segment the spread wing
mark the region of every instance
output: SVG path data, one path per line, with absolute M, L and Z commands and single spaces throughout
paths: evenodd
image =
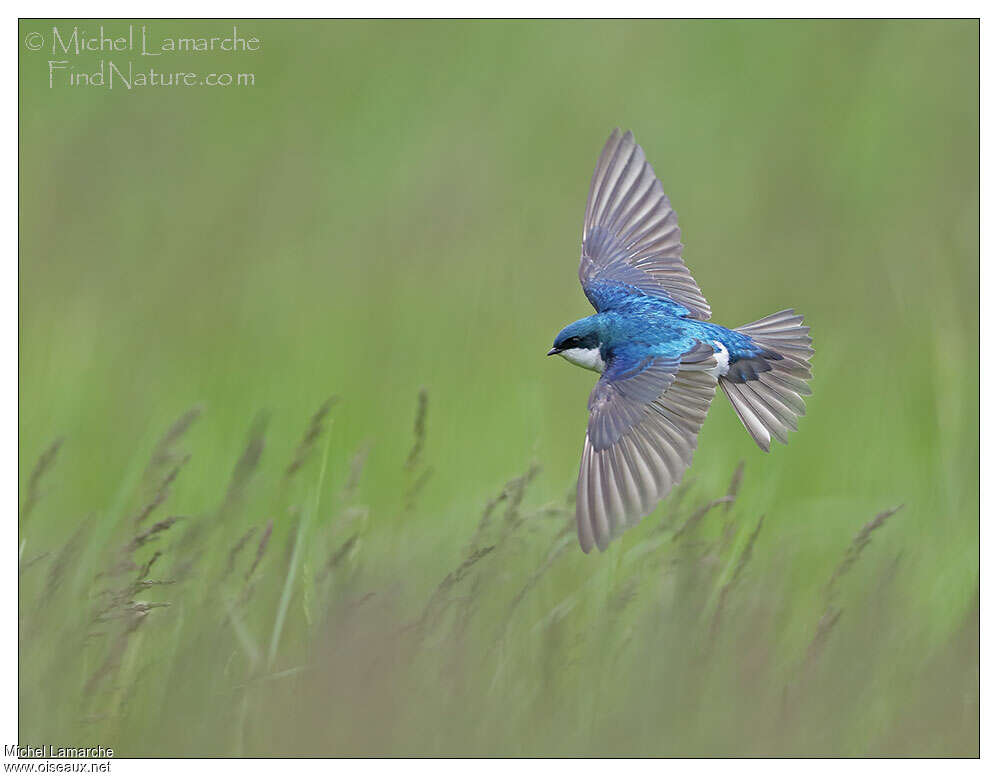
M 710 319 L 710 308 L 681 257 L 682 247 L 677 219 L 661 184 L 630 131 L 622 135 L 616 128 L 605 145 L 592 177 L 585 214 L 579 278 L 587 297 L 597 311 L 605 310 L 621 294 L 636 291 L 675 302 L 683 310 L 676 313 L 703 320 Z
M 602 550 L 625 529 L 636 524 L 656 506 L 680 480 L 691 463 L 699 432 L 718 382 L 707 370 L 716 365 L 712 348 L 702 343 L 679 358 L 650 357 L 623 369 L 612 363 L 593 389 L 589 400 L 590 415 L 577 484 L 576 518 L 580 544 L 585 553 L 596 545 Z

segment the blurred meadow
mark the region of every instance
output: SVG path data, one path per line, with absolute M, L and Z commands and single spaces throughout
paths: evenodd
M 20 40 L 37 30 L 47 47 L 20 53 L 19 570 L 20 742 L 111 746 L 117 755 L 442 755 L 550 756 L 977 755 L 979 746 L 978 21 L 660 21 L 618 22 L 244 21 L 238 33 L 261 39 L 259 52 L 162 54 L 90 52 L 64 55 L 79 72 L 96 72 L 102 59 L 137 67 L 255 74 L 253 87 L 73 87 L 48 81 L 52 26 L 97 32 L 98 22 L 20 21 Z M 601 146 L 614 126 L 634 130 L 679 214 L 687 261 L 720 323 L 734 327 L 788 306 L 802 312 L 815 340 L 813 395 L 790 446 L 760 453 L 719 392 L 684 482 L 656 512 L 601 554 L 578 550 L 570 505 L 594 376 L 543 355 L 561 326 L 591 312 L 575 278 L 586 189 Z M 149 39 L 229 34 L 232 22 L 147 21 Z

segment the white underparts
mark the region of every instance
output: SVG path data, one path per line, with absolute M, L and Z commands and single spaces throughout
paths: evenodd
M 605 364 L 601 357 L 599 348 L 586 349 L 578 348 L 572 348 L 559 352 L 561 356 L 571 363 L 592 371 L 603 373 L 605 368 Z
M 564 358 L 571 363 L 588 370 L 603 373 L 606 366 L 601 356 L 598 348 L 587 349 L 573 348 L 558 353 Z M 727 374 L 729 367 L 729 353 L 723 344 L 716 340 L 713 344 L 720 350 L 715 353 L 715 367 L 706 372 L 716 379 Z
M 723 344 L 716 340 L 712 342 L 721 350 L 715 353 L 716 366 L 707 372 L 716 379 L 727 374 L 729 367 L 729 353 Z

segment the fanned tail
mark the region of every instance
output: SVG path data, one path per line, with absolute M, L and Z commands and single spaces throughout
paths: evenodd
M 796 418 L 806 413 L 803 397 L 812 394 L 807 382 L 812 377 L 810 359 L 814 352 L 811 346 L 810 328 L 803 325 L 803 317 L 788 309 L 735 329 L 748 336 L 765 351 L 758 357 L 734 362 L 726 375 L 718 381 L 745 427 L 762 450 L 769 451 L 772 437 L 786 444 L 788 431 L 797 429 Z

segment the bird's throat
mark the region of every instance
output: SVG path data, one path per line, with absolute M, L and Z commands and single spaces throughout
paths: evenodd
M 561 356 L 571 363 L 588 370 L 603 373 L 605 368 L 605 364 L 598 348 L 585 349 L 579 348 L 572 348 L 560 352 Z

